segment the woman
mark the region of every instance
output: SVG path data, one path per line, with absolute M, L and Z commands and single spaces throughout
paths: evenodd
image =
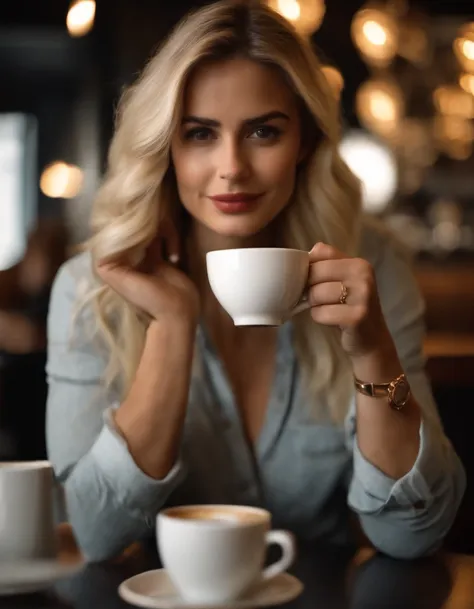
M 337 106 L 309 44 L 298 37 L 284 19 L 261 5 L 225 1 L 203 8 L 183 21 L 122 99 L 107 172 L 93 209 L 93 234 L 87 252 L 65 264 L 56 279 L 50 312 L 48 373 L 50 386 L 47 429 L 50 458 L 65 489 L 69 517 L 81 547 L 90 561 L 113 556 L 131 542 L 152 533 L 156 514 L 164 505 L 201 502 L 264 505 L 273 512 L 275 526 L 288 527 L 306 539 L 324 538 L 341 544 L 349 539 L 346 497 L 373 545 L 393 556 L 414 557 L 436 549 L 453 521 L 465 485 L 462 466 L 442 431 L 422 364 L 422 302 L 405 260 L 387 238 L 361 223 L 358 185 L 337 154 L 340 127 Z M 270 245 L 310 250 L 311 269 L 307 280 L 311 309 L 280 328 L 235 328 L 211 293 L 205 271 L 205 252 L 216 249 Z M 370 397 L 355 389 L 354 378 L 372 384 L 395 383 L 397 396 Z M 409 393 L 404 370 L 413 389 Z

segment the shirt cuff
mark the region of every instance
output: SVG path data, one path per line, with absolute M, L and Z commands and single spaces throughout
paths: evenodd
M 125 440 L 116 429 L 113 419 L 112 412 L 113 408 L 108 408 L 104 414 L 104 425 L 91 451 L 91 455 L 107 482 L 114 491 L 117 501 L 131 508 L 146 512 L 155 505 L 162 506 L 167 497 L 181 482 L 184 476 L 184 468 L 180 457 L 164 479 L 157 480 L 147 475 L 137 466 L 130 453 Z
M 443 440 L 435 430 L 426 421 L 422 420 L 420 426 L 420 446 L 416 460 L 411 470 L 401 478 L 396 480 L 386 475 L 363 456 L 359 448 L 356 435 L 354 440 L 353 453 L 354 472 L 349 491 L 348 501 L 353 508 L 362 513 L 373 513 L 381 510 L 386 506 L 395 504 L 400 507 L 425 508 L 433 501 L 432 491 L 441 473 L 445 471 L 444 446 Z

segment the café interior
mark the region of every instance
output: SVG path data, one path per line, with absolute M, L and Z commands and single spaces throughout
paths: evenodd
M 426 335 L 424 345 L 427 370 L 445 431 L 464 464 L 468 485 L 455 522 L 445 542 L 446 552 L 466 557 L 467 563 L 452 561 L 463 575 L 442 603 L 407 602 L 404 607 L 474 607 L 474 545 L 474 447 L 470 440 L 474 422 L 474 5 L 467 0 L 381 0 L 375 3 L 355 0 L 264 0 L 314 44 L 333 95 L 340 100 L 343 128 L 340 150 L 343 159 L 362 182 L 364 211 L 389 227 L 408 250 L 426 305 Z M 47 460 L 44 433 L 47 388 L 45 372 L 46 346 L 44 339 L 49 290 L 59 267 L 89 235 L 89 216 L 94 196 L 104 172 L 117 99 L 169 31 L 189 9 L 205 5 L 205 0 L 42 0 L 5 1 L 0 14 L 0 396 L 0 448 L 2 461 Z M 38 332 L 23 344 L 8 335 L 3 312 L 32 310 Z M 388 603 L 372 604 L 362 596 L 352 607 L 399 607 Z M 23 302 L 21 280 L 31 286 L 30 298 Z M 103 605 L 95 598 L 94 606 L 120 606 L 108 601 Z M 383 564 L 376 579 L 386 577 Z M 95 586 L 94 571 L 88 586 Z M 25 266 L 20 282 L 18 268 Z

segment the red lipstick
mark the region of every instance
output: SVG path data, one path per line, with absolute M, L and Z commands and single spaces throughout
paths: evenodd
M 262 196 L 262 193 L 247 193 L 242 192 L 238 193 L 230 193 L 215 195 L 209 197 L 214 203 L 218 210 L 225 213 L 242 213 L 250 211 L 255 206 L 255 202 Z

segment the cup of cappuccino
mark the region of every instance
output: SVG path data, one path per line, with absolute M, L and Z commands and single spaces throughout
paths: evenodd
M 53 470 L 51 464 L 45 461 L 34 461 L 30 462 L 0 462 L 0 561 L 14 562 L 19 561 L 29 561 L 39 559 L 53 559 L 56 555 L 56 541 L 53 508 L 53 491 L 54 487 Z
M 295 547 L 293 536 L 287 531 L 271 530 L 271 514 L 264 509 L 231 505 L 198 505 L 168 508 L 157 515 L 157 542 L 161 560 L 170 578 L 184 600 L 195 603 L 212 605 L 234 600 L 245 594 L 254 584 L 274 577 L 288 569 L 295 557 Z M 278 544 L 283 552 L 280 560 L 264 569 L 266 549 L 269 544 Z
M 237 326 L 253 325 L 266 326 L 280 325 L 294 315 L 310 306 L 304 296 L 309 270 L 309 252 L 294 249 L 278 248 L 244 248 L 212 251 L 207 253 L 206 258 L 207 273 L 211 288 L 218 301 Z

